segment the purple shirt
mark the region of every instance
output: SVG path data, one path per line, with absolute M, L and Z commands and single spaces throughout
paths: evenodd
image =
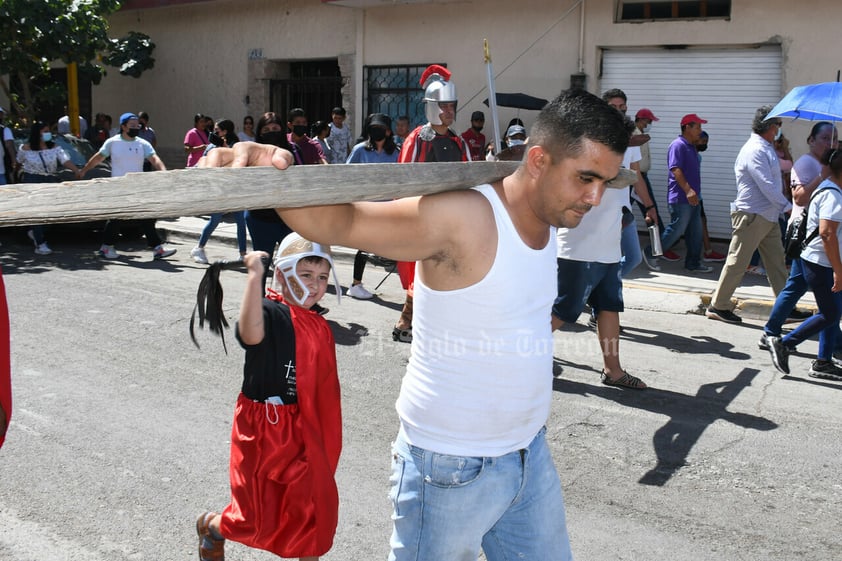
M 324 154 L 318 142 L 305 135 L 296 143 L 300 150 L 304 165 L 305 164 L 320 164 L 324 158 Z M 292 134 L 288 132 L 287 137 L 289 142 L 293 144 Z
M 687 182 L 700 198 L 701 179 L 700 174 L 700 162 L 698 153 L 693 145 L 683 136 L 678 136 L 670 145 L 668 151 L 668 204 L 689 204 L 683 189 L 677 183 L 673 172 L 673 168 L 680 168 Z

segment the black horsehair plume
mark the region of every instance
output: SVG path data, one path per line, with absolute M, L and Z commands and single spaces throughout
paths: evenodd
M 219 275 L 222 270 L 238 269 L 242 267 L 242 261 L 216 261 L 208 267 L 201 281 L 197 292 L 196 303 L 192 312 L 189 327 L 190 336 L 196 347 L 201 348 L 195 337 L 194 330 L 195 318 L 198 310 L 200 328 L 204 327 L 205 320 L 211 332 L 220 336 L 226 355 L 227 351 L 224 336 L 224 329 L 229 325 L 224 315 L 222 307 L 223 297 L 223 290 L 219 280 Z

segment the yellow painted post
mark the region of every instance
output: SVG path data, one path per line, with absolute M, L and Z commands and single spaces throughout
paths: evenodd
M 79 116 L 78 76 L 76 63 L 69 63 L 67 66 L 67 76 L 68 98 L 67 108 L 71 133 L 77 137 L 81 136 Z

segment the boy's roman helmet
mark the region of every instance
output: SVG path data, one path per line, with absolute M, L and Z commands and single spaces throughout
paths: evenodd
M 427 67 L 421 76 L 420 81 L 421 85 L 424 89 L 424 97 L 426 117 L 431 125 L 439 125 L 443 124 L 440 118 L 441 111 L 438 104 L 442 102 L 457 102 L 456 89 L 454 84 L 450 82 L 451 72 L 442 66 L 433 64 Z
M 332 257 L 330 246 L 317 243 L 305 239 L 294 231 L 283 239 L 278 249 L 274 260 L 275 274 L 273 282 L 273 288 L 280 293 L 280 287 L 275 285 L 278 275 L 282 275 L 288 285 L 291 297 L 297 305 L 303 306 L 306 299 L 310 296 L 310 292 L 306 285 L 298 276 L 296 270 L 297 264 L 302 258 L 310 256 L 323 258 L 328 261 L 333 274 L 334 284 L 336 288 L 337 300 L 341 300 L 341 289 Z

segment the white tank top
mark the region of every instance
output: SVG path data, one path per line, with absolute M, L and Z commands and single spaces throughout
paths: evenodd
M 490 184 L 474 188 L 487 198 L 493 209 L 498 235 L 496 254 L 491 268 L 483 279 L 469 287 L 446 291 L 431 290 L 416 274 L 414 293 L 413 339 L 410 359 L 396 405 L 404 433 L 411 444 L 443 454 L 496 457 L 526 447 L 547 420 L 552 396 L 552 358 L 551 307 L 557 292 L 556 267 L 556 232 L 552 227 L 547 245 L 539 250 L 532 249 L 522 241 L 502 203 Z

